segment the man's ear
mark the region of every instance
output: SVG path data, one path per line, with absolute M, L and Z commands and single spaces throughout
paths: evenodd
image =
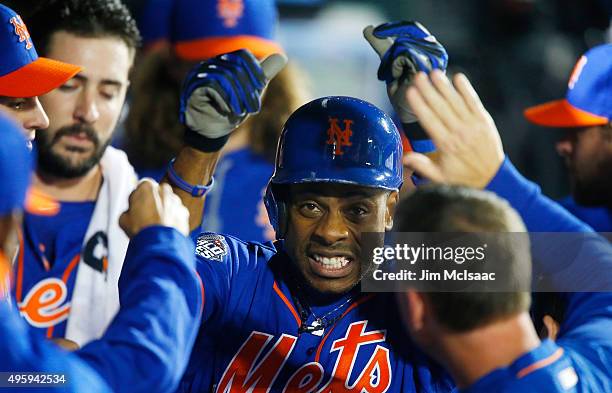
M 400 314 L 404 325 L 411 335 L 418 335 L 423 329 L 425 325 L 425 302 L 422 294 L 414 290 L 407 290 L 409 291 L 396 293 L 396 296 Z
M 387 197 L 386 207 L 385 220 L 385 230 L 390 231 L 393 227 L 393 220 L 395 212 L 399 199 L 399 191 L 392 191 Z

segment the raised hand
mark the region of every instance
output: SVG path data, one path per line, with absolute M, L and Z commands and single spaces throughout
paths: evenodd
M 497 172 L 504 159 L 504 154 L 500 136 L 493 120 L 486 110 L 466 76 L 458 73 L 451 83 L 443 72 L 436 70 L 431 72 L 430 77 L 421 71 L 414 77 L 414 85 L 407 90 L 407 99 L 422 126 L 436 145 L 438 152 L 436 161 L 420 153 L 408 153 L 404 159 L 404 163 L 409 169 L 434 182 L 464 185 L 483 189 Z
M 186 78 L 182 90 L 180 104 L 180 118 L 189 130 L 213 140 L 227 135 L 244 121 L 248 115 L 259 112 L 261 103 L 261 96 L 267 84 L 284 66 L 287 60 L 285 56 L 280 54 L 274 54 L 265 59 L 260 63 L 248 50 L 238 50 L 201 62 L 192 69 Z

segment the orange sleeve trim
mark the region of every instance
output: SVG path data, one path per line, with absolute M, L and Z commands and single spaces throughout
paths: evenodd
M 301 325 L 301 320 L 297 312 L 291 303 L 287 298 L 281 291 L 276 282 L 277 281 L 274 281 L 273 288 L 274 290 L 281 299 L 285 304 L 294 317 L 298 326 L 298 329 Z
M 524 377 L 537 370 L 547 366 L 553 363 L 559 359 L 564 354 L 563 348 L 560 348 L 548 357 L 538 361 L 522 369 L 516 374 L 516 378 L 519 379 Z
M 319 362 L 320 355 L 322 348 L 325 343 L 327 339 L 334 329 L 337 323 L 343 319 L 349 312 L 363 303 L 373 298 L 376 294 L 369 294 L 359 299 L 355 302 L 350 305 L 332 327 L 325 336 L 319 345 L 316 354 L 315 358 L 315 362 Z

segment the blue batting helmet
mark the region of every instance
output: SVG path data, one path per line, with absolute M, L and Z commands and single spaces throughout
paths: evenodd
M 275 171 L 268 186 L 264 200 L 270 220 L 279 238 L 284 234 L 285 206 L 274 193 L 274 185 L 281 185 L 319 182 L 349 184 L 398 191 L 402 184 L 402 145 L 399 133 L 393 122 L 382 110 L 367 102 L 352 97 L 332 96 L 317 99 L 306 104 L 295 111 L 286 122 L 280 137 L 275 163 Z

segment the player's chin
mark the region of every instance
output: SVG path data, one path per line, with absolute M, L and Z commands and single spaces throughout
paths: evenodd
M 357 280 L 340 280 L 336 279 L 332 280 L 328 279 L 324 281 L 319 279 L 317 280 L 310 280 L 311 287 L 319 293 L 323 295 L 340 295 L 346 293 L 355 287 Z

